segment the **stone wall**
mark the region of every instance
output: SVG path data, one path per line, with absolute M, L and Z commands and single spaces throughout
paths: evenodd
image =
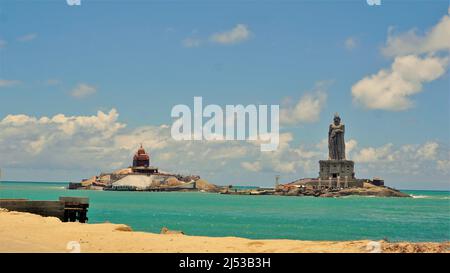
M 335 179 L 339 176 L 341 181 L 344 181 L 346 176 L 349 181 L 355 179 L 354 166 L 354 162 L 350 160 L 320 160 L 319 163 L 320 166 L 319 177 L 322 180 L 328 180 L 330 177 Z

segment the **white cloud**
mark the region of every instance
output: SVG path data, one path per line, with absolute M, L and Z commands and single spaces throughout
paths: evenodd
M 115 137 L 115 146 L 120 149 L 129 150 L 135 149 L 136 145 L 141 143 L 152 150 L 160 150 L 165 148 L 169 145 L 168 140 L 169 136 L 165 132 L 168 130 L 163 126 L 158 127 L 150 126 L 144 126 L 135 129 L 127 134 L 120 134 Z
M 67 116 L 60 114 L 50 117 L 35 117 L 24 115 L 8 115 L 0 121 L 0 154 L 5 156 L 0 156 L 0 166 L 25 166 L 29 168 L 86 168 L 90 166 L 98 166 L 111 161 L 114 158 L 108 158 L 108 154 L 114 147 L 113 137 L 126 125 L 117 122 L 118 112 L 113 108 L 108 114 L 100 111 L 95 116 Z
M 73 97 L 81 99 L 91 95 L 95 94 L 97 90 L 95 87 L 84 83 L 81 83 L 76 86 L 76 87 L 72 89 L 71 94 Z
M 386 45 L 382 50 L 383 54 L 390 57 L 394 57 L 394 61 L 390 69 L 381 69 L 378 73 L 365 77 L 352 86 L 353 101 L 369 109 L 377 109 L 393 111 L 401 111 L 411 108 L 414 104 L 410 97 L 415 94 L 421 92 L 423 84 L 438 79 L 445 73 L 448 66 L 450 45 L 450 17 L 446 14 L 431 30 L 421 36 L 417 35 L 415 30 L 411 30 L 405 33 L 397 35 L 392 35 L 392 27 L 389 32 Z
M 390 143 L 377 148 L 370 147 L 361 149 L 358 153 L 355 154 L 353 158 L 356 162 L 360 163 L 379 162 L 379 161 L 390 162 L 394 160 L 395 158 L 393 157 L 392 150 L 393 145 L 394 144 Z
M 393 144 L 389 143 L 379 147 L 368 147 L 360 149 L 353 157 L 356 162 L 363 163 L 385 162 L 389 162 L 403 160 L 408 159 L 408 161 L 428 161 L 437 159 L 439 149 L 440 145 L 436 142 L 430 141 L 420 145 L 406 144 L 399 147 L 395 148 Z
M 302 123 L 310 123 L 315 122 L 319 120 L 321 111 L 325 105 L 327 98 L 327 93 L 321 89 L 323 88 L 316 88 L 316 90 L 310 93 L 307 93 L 302 96 L 299 101 L 294 104 L 296 105 L 288 105 L 281 107 L 280 112 L 280 123 L 290 125 Z
M 422 36 L 418 35 L 415 29 L 410 30 L 405 33 L 397 35 L 393 35 L 391 27 L 389 30 L 386 46 L 382 50 L 383 54 L 387 56 L 394 56 L 414 54 L 418 54 L 441 51 L 442 50 L 450 50 L 450 16 L 445 14 L 438 24 Z
M 352 86 L 352 94 L 354 102 L 370 109 L 378 109 L 394 111 L 401 111 L 412 107 L 413 103 L 409 97 L 422 91 L 423 84 L 437 79 L 443 75 L 448 65 L 448 58 L 443 58 L 428 56 L 422 58 L 414 55 L 405 56 L 396 57 L 390 69 L 382 69 L 376 74 L 364 78 Z
M 417 150 L 417 156 L 418 158 L 428 160 L 432 160 L 436 158 L 439 146 L 439 144 L 435 142 L 427 142 Z
M 247 169 L 258 168 L 258 171 L 272 172 L 284 174 L 303 174 L 301 175 L 317 173 L 317 163 L 319 159 L 322 159 L 326 156 L 324 151 L 322 151 L 302 145 L 295 147 L 291 144 L 295 137 L 290 133 L 282 133 L 280 136 L 280 142 L 278 150 L 268 153 L 263 153 L 259 152 L 252 155 L 252 162 L 258 162 L 256 166 L 253 166 L 246 164 L 242 166 Z
M 17 38 L 18 41 L 22 42 L 26 42 L 31 41 L 37 38 L 37 33 L 30 33 L 25 35 L 24 35 Z
M 182 45 L 185 47 L 191 48 L 194 47 L 199 47 L 202 43 L 201 39 L 189 37 L 182 41 Z
M 355 139 L 351 139 L 345 142 L 345 149 L 347 154 L 349 154 L 357 147 L 358 143 Z
M 141 142 L 151 155 L 151 163 L 165 171 L 173 171 L 186 174 L 198 174 L 213 181 L 218 173 L 223 179 L 222 183 L 230 183 L 226 176 L 246 177 L 250 174 L 270 176 L 276 173 L 283 174 L 284 179 L 289 176 L 295 178 L 317 176 L 319 160 L 327 158 L 327 147 L 322 140 L 317 143 L 307 144 L 294 144 L 294 136 L 290 133 L 281 133 L 279 150 L 262 153 L 258 145 L 252 142 L 238 141 L 176 141 L 171 138 L 169 125 L 144 126 L 133 129 L 127 129 L 125 124 L 118 121 L 119 113 L 114 109 L 106 113 L 101 111 L 91 116 L 68 116 L 61 114 L 48 117 L 37 117 L 26 115 L 9 115 L 0 120 L 0 166 L 8 171 L 14 169 L 50 170 L 60 174 L 62 170 L 75 170 L 82 175 L 73 177 L 76 180 L 102 172 L 106 172 L 131 165 L 131 157 Z M 347 144 L 348 158 L 356 161 L 357 177 L 362 177 L 400 173 L 406 176 L 421 173 L 444 174 L 448 172 L 449 154 L 436 142 L 430 141 L 423 144 L 411 144 L 398 147 L 388 144 L 377 147 L 358 147 L 358 142 L 354 139 L 348 139 Z
M 0 79 L 0 88 L 3 87 L 9 87 L 17 85 L 21 83 L 20 81 L 16 80 L 12 80 Z
M 356 38 L 352 37 L 348 37 L 345 41 L 345 43 L 344 44 L 346 49 L 351 50 L 357 47 L 357 42 Z
M 242 24 L 237 24 L 234 28 L 228 31 L 221 32 L 210 35 L 208 39 L 196 37 L 187 37 L 181 41 L 182 46 L 189 48 L 199 47 L 205 44 L 209 41 L 211 43 L 226 45 L 236 44 L 244 41 L 250 38 L 251 34 L 250 30 L 246 25 Z M 197 36 L 198 30 L 193 30 L 191 34 L 193 36 Z
M 438 160 L 437 163 L 437 169 L 445 174 L 449 174 L 450 172 L 450 159 L 445 159 L 441 160 Z
M 346 148 L 347 158 L 355 161 L 356 176 L 360 178 L 370 178 L 374 176 L 380 176 L 401 175 L 403 179 L 412 177 L 410 175 L 425 174 L 431 176 L 442 175 L 450 171 L 444 168 L 449 164 L 450 154 L 446 154 L 446 148 L 433 141 L 429 141 L 422 144 L 406 144 L 399 146 L 389 143 L 376 147 L 364 147 L 358 148 L 358 142 L 354 139 L 349 139 L 346 143 Z M 293 137 L 290 133 L 286 133 L 286 136 L 281 138 L 282 142 L 280 149 L 270 154 L 253 154 L 251 161 L 247 159 L 245 162 L 258 162 L 254 165 L 246 163 L 244 168 L 255 171 L 277 172 L 285 175 L 292 174 L 297 178 L 304 177 L 316 177 L 318 170 L 318 161 L 328 158 L 328 149 L 326 139 L 319 142 L 314 145 L 307 145 L 303 144 L 296 146 L 292 144 Z
M 228 31 L 220 32 L 221 33 L 216 33 L 210 36 L 210 40 L 213 42 L 221 44 L 233 44 L 241 42 L 246 40 L 250 37 L 251 33 L 247 26 L 243 24 L 237 24 L 234 28 Z
M 241 165 L 243 168 L 249 171 L 254 172 L 259 172 L 261 170 L 261 166 L 260 162 L 256 161 L 257 162 L 242 162 Z
M 170 127 L 166 125 L 156 126 L 144 126 L 126 131 L 125 124 L 118 122 L 118 112 L 113 109 L 107 113 L 100 111 L 94 116 L 68 116 L 60 114 L 49 117 L 36 117 L 25 115 L 9 115 L 0 120 L 0 166 L 6 168 L 65 169 L 76 169 L 80 170 L 93 169 L 97 172 L 102 171 L 109 171 L 120 166 L 125 167 L 131 165 L 131 158 L 137 147 L 142 143 L 150 153 L 154 164 L 166 170 L 184 173 L 196 173 L 204 175 L 219 171 L 225 166 L 235 166 L 229 170 L 237 169 L 242 159 L 258 152 L 260 147 L 247 142 L 230 141 L 232 142 L 176 141 L 171 138 Z M 96 174 L 88 172 L 86 176 Z
M 353 159 L 360 169 L 365 167 L 375 172 L 381 172 L 385 174 L 403 174 L 406 178 L 409 175 L 414 175 L 427 173 L 431 175 L 436 169 L 442 173 L 446 172 L 445 167 L 447 163 L 448 157 L 445 156 L 446 147 L 441 147 L 437 142 L 429 141 L 422 144 L 406 144 L 396 147 L 394 144 L 390 143 L 377 147 L 366 147 L 355 152 Z

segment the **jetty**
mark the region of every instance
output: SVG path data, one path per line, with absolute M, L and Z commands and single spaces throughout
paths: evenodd
M 88 221 L 87 213 L 89 205 L 89 198 L 85 197 L 59 197 L 59 200 L 51 201 L 39 201 L 24 199 L 0 199 L 0 207 L 11 211 L 26 212 L 36 214 L 47 217 L 56 217 L 65 222 L 77 222 L 84 223 Z
M 239 195 L 273 195 L 276 193 L 275 189 L 271 188 L 263 188 L 245 189 L 240 189 L 229 186 L 220 191 L 220 194 Z

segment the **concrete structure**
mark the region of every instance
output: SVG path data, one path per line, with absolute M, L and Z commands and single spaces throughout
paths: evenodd
M 370 183 L 377 186 L 384 186 L 384 180 L 378 177 L 374 177 L 372 181 L 369 181 L 369 183 Z
M 175 185 L 170 185 L 170 179 L 177 180 L 174 176 L 158 174 L 154 175 L 144 175 L 130 174 L 117 181 L 113 183 L 109 190 L 120 190 L 135 191 L 133 190 L 142 191 L 157 191 L 194 190 L 196 189 L 196 185 L 195 181 L 187 182 L 183 182 L 175 183 Z
M 133 167 L 149 167 L 150 163 L 150 157 L 145 151 L 142 145 L 142 143 L 140 147 L 138 150 L 135 154 L 133 158 Z
M 325 189 L 330 188 L 328 189 L 338 188 L 359 187 L 363 187 L 364 179 L 359 179 L 331 178 L 331 177 L 324 180 L 320 178 L 305 178 L 294 181 L 286 185 L 302 187 L 309 187 L 313 189 Z
M 333 122 L 329 127 L 328 140 L 329 146 L 329 160 L 319 160 L 319 180 L 325 182 L 329 188 L 363 187 L 363 182 L 355 178 L 354 162 L 346 159 L 345 150 L 345 142 L 344 138 L 345 128 L 337 112 L 334 117 Z
M 158 168 L 150 166 L 150 155 L 146 153 L 145 149 L 143 148 L 142 143 L 140 147 L 138 150 L 135 154 L 133 158 L 132 172 L 133 171 L 134 173 L 149 174 L 147 175 L 158 173 Z
M 297 180 L 286 185 L 288 186 L 303 187 L 307 187 L 315 189 L 336 189 L 352 187 L 363 187 L 363 183 L 364 181 L 355 177 L 354 162 L 346 159 L 345 150 L 345 142 L 344 138 L 345 128 L 337 112 L 334 117 L 333 122 L 329 127 L 328 137 L 329 159 L 319 161 L 319 178 L 305 178 Z
M 65 222 L 73 222 L 78 221 L 82 223 L 86 222 L 88 220 L 87 215 L 89 204 L 89 198 L 85 197 L 60 197 L 58 201 L 36 201 L 25 199 L 0 199 L 0 208 L 4 208 L 13 211 L 26 212 L 40 215 L 46 217 L 56 217 Z
M 346 176 L 349 180 L 355 179 L 354 162 L 350 160 L 319 160 L 319 178 L 326 181 L 330 177 L 335 179 L 339 177 L 343 180 Z

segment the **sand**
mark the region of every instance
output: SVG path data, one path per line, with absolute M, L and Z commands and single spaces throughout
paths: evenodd
M 255 240 L 233 237 L 214 237 L 192 236 L 177 234 L 157 234 L 141 232 L 134 232 L 126 225 L 106 223 L 98 224 L 64 223 L 53 217 L 44 217 L 32 214 L 19 212 L 10 212 L 0 209 L 0 252 L 69 252 L 73 251 L 88 252 L 128 252 L 211 253 L 234 252 L 260 253 L 285 252 L 295 253 L 314 252 L 370 252 L 379 243 L 381 252 L 450 252 L 450 243 L 404 243 L 372 242 L 368 240 L 335 242 L 331 241 L 268 240 Z

